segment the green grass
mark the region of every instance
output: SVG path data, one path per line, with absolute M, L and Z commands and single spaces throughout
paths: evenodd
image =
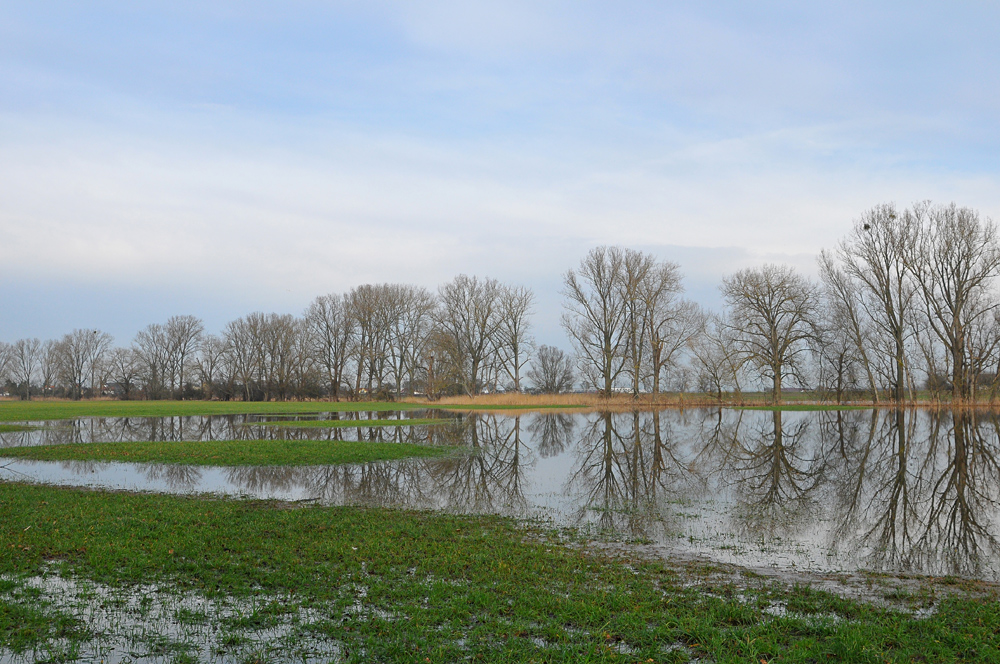
M 340 644 L 342 661 L 409 662 L 413 661 L 682 662 L 696 659 L 723 663 L 793 662 L 999 662 L 1000 607 L 995 597 L 939 599 L 936 612 L 924 619 L 798 586 L 766 585 L 740 588 L 691 577 L 662 562 L 609 557 L 564 533 L 523 525 L 498 517 L 470 517 L 423 512 L 337 507 L 290 508 L 282 503 L 104 492 L 0 483 L 0 575 L 8 579 L 57 572 L 123 589 L 149 583 L 212 597 L 256 599 L 252 610 L 218 626 L 226 647 L 238 648 L 246 637 L 239 629 L 288 624 L 296 638 L 328 639 Z M 0 591 L 0 635 L 19 629 L 21 603 Z M 18 637 L 17 648 L 44 647 L 54 636 L 45 630 Z M 64 636 L 83 644 L 90 636 L 77 630 Z M 783 605 L 788 613 L 778 618 L 764 609 Z
M 245 426 L 268 426 L 302 428 L 346 428 L 369 427 L 385 427 L 452 424 L 456 420 L 440 418 L 412 418 L 410 419 L 383 419 L 317 420 L 283 421 L 274 421 L 249 423 Z
M 301 413 L 375 411 L 379 412 L 424 409 L 426 405 L 418 404 L 383 402 L 272 402 L 170 401 L 85 401 L 36 401 L 26 402 L 14 401 L 0 402 L 0 421 L 38 421 L 68 419 L 83 417 L 158 417 L 204 415 Z
M 477 406 L 395 402 L 311 402 L 289 401 L 285 402 L 199 401 L 127 401 L 84 400 L 80 401 L 0 401 L 0 422 L 42 421 L 72 419 L 83 417 L 153 417 L 252 414 L 291 414 L 347 412 L 382 412 L 424 410 L 524 410 L 526 406 Z M 538 406 L 544 408 L 566 409 L 566 406 Z
M 110 461 L 136 463 L 164 463 L 218 466 L 327 465 L 392 460 L 413 457 L 435 457 L 454 454 L 457 448 L 428 446 L 402 443 L 342 441 L 277 440 L 220 441 L 87 443 L 44 446 L 13 447 L 0 449 L 0 456 L 47 461 Z

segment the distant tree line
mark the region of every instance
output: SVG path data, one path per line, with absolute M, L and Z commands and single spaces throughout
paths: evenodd
M 301 315 L 252 313 L 228 323 L 219 334 L 207 334 L 201 319 L 180 315 L 142 329 L 128 346 L 115 346 L 111 336 L 99 330 L 78 329 L 58 340 L 21 339 L 11 344 L 0 343 L 0 374 L 10 395 L 30 396 L 272 400 L 312 398 L 385 398 L 417 394 L 429 396 L 506 391 L 564 392 L 577 387 L 606 393 L 652 394 L 693 391 L 738 398 L 743 391 L 766 389 L 776 401 L 789 389 L 812 389 L 838 401 L 848 398 L 887 402 L 912 401 L 920 390 L 958 402 L 996 395 L 1000 373 L 1000 245 L 995 224 L 970 208 L 921 202 L 903 210 L 887 203 L 865 211 L 835 248 L 820 253 L 818 284 L 787 266 L 771 264 L 736 271 L 722 279 L 723 310 L 712 314 L 684 297 L 680 267 L 650 254 L 618 246 L 594 248 L 564 278 L 562 324 L 573 346 L 573 354 L 535 343 L 531 334 L 534 294 L 524 287 L 461 275 L 433 291 L 407 284 L 369 284 L 316 298 Z
M 129 346 L 114 346 L 112 336 L 98 330 L 76 330 L 55 341 L 24 339 L 0 346 L 0 362 L 9 392 L 25 399 L 38 395 L 75 398 L 113 396 L 123 399 L 213 399 L 280 400 L 310 398 L 386 398 L 423 393 L 429 396 L 525 389 L 525 375 L 531 375 L 539 389 L 567 390 L 573 386 L 572 374 L 550 379 L 548 364 L 530 365 L 535 349 L 530 320 L 535 296 L 528 288 L 461 275 L 434 292 L 406 284 L 367 284 L 345 293 L 318 296 L 300 316 L 255 312 L 229 322 L 219 334 L 207 334 L 202 321 L 194 316 L 174 316 L 162 324 L 151 324 L 139 332 Z M 542 347 L 543 360 L 562 352 Z

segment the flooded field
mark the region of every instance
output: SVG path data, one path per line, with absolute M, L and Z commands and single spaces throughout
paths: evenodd
M 174 465 L 27 461 L 0 458 L 0 479 L 171 493 L 213 493 L 322 503 L 426 508 L 461 513 L 494 513 L 599 531 L 605 536 L 660 545 L 665 552 L 748 566 L 819 572 L 881 571 L 960 576 L 1000 582 L 1000 550 L 997 539 L 1000 493 L 1000 419 L 966 412 L 896 411 L 777 412 L 706 409 L 655 413 L 577 414 L 447 414 L 446 424 L 393 427 L 364 426 L 363 418 L 350 428 L 296 428 L 268 426 L 262 416 L 85 419 L 32 430 L 0 433 L 0 444 L 5 447 L 99 441 L 291 438 L 416 442 L 469 447 L 472 453 L 457 457 L 336 466 L 210 468 Z M 371 419 L 427 417 L 426 413 L 372 413 Z M 290 416 L 304 420 L 332 414 Z

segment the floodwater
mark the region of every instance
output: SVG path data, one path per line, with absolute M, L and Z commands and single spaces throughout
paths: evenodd
M 417 442 L 468 447 L 470 454 L 447 458 L 318 467 L 196 467 L 179 465 L 25 461 L 0 458 L 0 479 L 171 493 L 209 493 L 321 503 L 424 508 L 463 513 L 491 513 L 548 520 L 557 525 L 581 527 L 609 537 L 656 544 L 673 554 L 747 566 L 826 573 L 865 571 L 961 576 L 1000 582 L 1000 417 L 964 412 L 869 410 L 809 412 L 779 412 L 702 409 L 637 413 L 447 414 L 449 424 L 383 428 L 295 429 L 260 425 L 260 416 L 81 420 L 42 430 L 0 434 L 0 446 L 105 440 L 178 440 L 291 437 Z M 376 413 L 370 419 L 427 416 L 423 413 Z

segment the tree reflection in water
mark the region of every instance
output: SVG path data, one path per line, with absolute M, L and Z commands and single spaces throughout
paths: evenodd
M 526 512 L 527 504 L 524 494 L 523 475 L 534 464 L 534 453 L 522 440 L 521 415 L 506 417 L 493 414 L 471 414 L 464 419 L 464 426 L 456 432 L 471 449 L 471 454 L 458 456 L 437 462 L 425 462 L 425 467 L 433 483 L 433 490 L 439 492 L 442 507 L 449 510 L 477 513 L 496 513 L 521 516 Z
M 718 467 L 713 469 L 720 486 L 733 488 L 735 504 L 731 514 L 737 530 L 755 538 L 787 537 L 807 526 L 808 518 L 815 513 L 815 493 L 823 480 L 825 463 L 821 448 L 809 437 L 812 421 L 804 418 L 789 424 L 785 424 L 783 411 L 775 410 L 766 417 L 756 417 L 736 429 L 732 437 L 718 440 Z
M 983 577 L 990 566 L 995 567 L 1000 547 L 996 538 L 999 470 L 997 455 L 1000 427 L 996 415 L 963 410 L 932 412 L 892 410 L 865 413 L 870 423 L 865 436 L 861 427 L 845 428 L 837 443 L 844 451 L 840 459 L 841 471 L 838 484 L 837 526 L 832 532 L 832 547 L 858 559 L 860 565 L 874 569 Z
M 603 530 L 634 538 L 667 537 L 676 530 L 675 522 L 679 517 L 671 504 L 685 502 L 693 477 L 688 471 L 686 463 L 673 447 L 670 427 L 660 413 L 635 413 L 621 414 L 603 413 L 588 422 L 577 446 L 577 461 L 567 481 L 566 492 L 578 496 L 574 520 L 578 524 L 590 521 L 591 515 L 596 513 L 598 526 Z

